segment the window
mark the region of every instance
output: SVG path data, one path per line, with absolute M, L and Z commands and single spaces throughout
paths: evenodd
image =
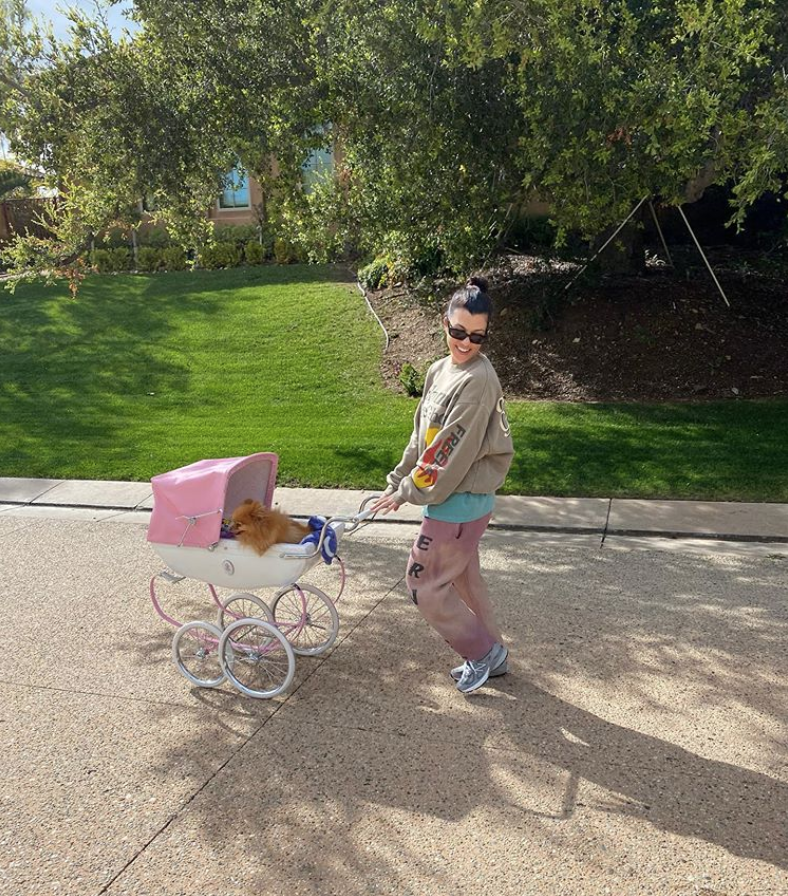
M 332 148 L 319 148 L 311 151 L 302 167 L 302 179 L 305 192 L 309 193 L 324 179 L 333 175 L 334 165 L 334 156 Z
M 238 168 L 235 168 L 224 177 L 224 188 L 219 199 L 219 209 L 227 209 L 250 208 L 249 178 L 246 172 Z

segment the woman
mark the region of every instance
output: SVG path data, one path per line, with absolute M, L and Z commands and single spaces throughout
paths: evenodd
M 450 671 L 461 693 L 470 693 L 481 687 L 489 678 L 507 673 L 508 649 L 504 646 L 479 565 L 478 544 L 491 518 L 496 490 L 503 484 L 514 454 L 500 383 L 492 366 L 480 349 L 487 339 L 492 310 L 486 280 L 476 276 L 450 298 L 443 321 L 449 355 L 432 365 L 426 376 L 423 396 L 415 414 L 413 433 L 399 465 L 387 476 L 388 488 L 372 507 L 384 513 L 395 511 L 405 502 L 424 506 L 424 519 L 410 554 L 406 579 L 413 601 L 428 622 L 466 662 Z

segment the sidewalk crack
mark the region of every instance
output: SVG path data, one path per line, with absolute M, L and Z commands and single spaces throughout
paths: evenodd
M 612 507 L 612 503 L 613 499 L 611 497 L 608 501 L 608 506 L 600 544 L 600 549 L 603 548 L 608 531 L 609 523 Z
M 97 891 L 97 896 L 103 896 L 109 889 L 155 841 L 163 833 L 187 810 L 194 801 L 213 781 L 250 743 L 274 717 L 278 715 L 291 699 L 317 672 L 359 627 L 395 590 L 405 580 L 403 575 L 392 586 L 347 633 L 321 662 L 313 667 L 299 684 L 285 698 L 266 719 L 249 734 L 247 738 L 230 753 L 227 757 L 206 779 L 189 798 L 142 846 L 104 886 Z

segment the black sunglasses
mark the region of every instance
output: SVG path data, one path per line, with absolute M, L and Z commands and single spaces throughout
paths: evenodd
M 482 344 L 488 339 L 488 333 L 480 334 L 475 333 L 469 334 L 463 329 L 454 327 L 447 323 L 448 334 L 455 340 L 462 341 L 469 339 L 471 343 L 478 345 Z

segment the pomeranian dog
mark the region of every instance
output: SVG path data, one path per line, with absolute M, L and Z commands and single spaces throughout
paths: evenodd
M 246 499 L 232 513 L 232 531 L 239 542 L 252 548 L 262 556 L 273 544 L 284 543 L 297 544 L 312 531 L 309 526 L 295 521 L 279 510 L 266 508 L 261 502 L 251 499 Z

